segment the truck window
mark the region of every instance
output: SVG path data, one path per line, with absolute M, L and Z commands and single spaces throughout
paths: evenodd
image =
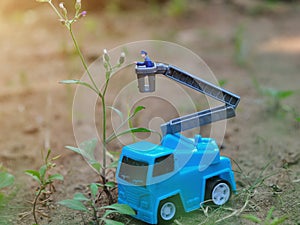
M 146 181 L 148 169 L 148 163 L 140 161 L 135 160 L 130 158 L 126 156 L 123 156 L 121 165 L 118 177 L 120 178 L 127 181 L 128 182 L 137 185 L 144 186 L 146 185 Z
M 174 155 L 172 154 L 164 156 L 155 159 L 155 162 L 153 172 L 153 177 L 159 176 L 173 171 L 174 169 Z

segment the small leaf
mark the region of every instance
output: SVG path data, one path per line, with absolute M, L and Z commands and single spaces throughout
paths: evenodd
M 94 154 L 94 151 L 96 147 L 97 143 L 97 139 L 95 138 L 81 143 L 79 147 L 80 148 L 70 146 L 66 146 L 66 148 L 75 152 L 81 155 L 91 163 L 97 162 L 96 161 Z
M 117 211 L 115 210 L 106 210 L 104 214 L 103 213 L 102 218 L 106 218 L 107 217 L 111 214 L 113 213 L 117 213 Z
M 275 218 L 270 224 L 271 225 L 277 225 L 282 224 L 287 218 L 288 220 L 288 216 L 287 215 L 279 218 Z
M 142 127 L 140 128 L 131 128 L 122 132 L 118 134 L 115 134 L 107 139 L 107 143 L 108 143 L 118 137 L 122 136 L 126 134 L 132 133 L 147 132 L 155 132 L 146 128 L 142 128 Z
M 14 176 L 6 172 L 0 172 L 0 189 L 6 187 L 11 186 L 14 182 Z
M 295 121 L 300 122 L 300 117 L 299 117 L 295 119 L 297 120 Z
M 112 220 L 108 219 L 103 219 L 105 223 L 105 225 L 124 225 L 124 223 Z
M 277 96 L 279 99 L 284 99 L 294 94 L 294 92 L 290 90 L 286 91 L 278 91 Z
M 95 138 L 82 142 L 79 146 L 81 150 L 82 148 L 85 157 L 90 161 L 97 161 L 95 160 L 94 151 L 95 151 L 98 140 Z
M 275 208 L 273 205 L 268 212 L 265 220 L 269 222 L 270 219 L 272 218 L 273 212 Z
M 34 179 L 39 183 L 41 184 L 41 181 L 39 172 L 34 170 L 26 170 L 25 173 L 26 174 L 30 176 Z
M 107 168 L 117 168 L 118 166 L 119 161 L 115 161 L 111 163 Z
M 102 167 L 102 165 L 98 162 L 93 162 L 95 163 L 91 163 L 91 165 L 99 174 Z
M 108 206 L 101 207 L 104 209 L 112 209 L 117 211 L 115 212 L 117 212 L 124 215 L 136 215 L 135 211 L 128 205 L 124 204 L 120 204 L 116 203 L 117 204 L 113 204 Z
M 78 80 L 63 80 L 58 83 L 65 84 L 77 84 L 87 87 L 92 90 L 96 93 L 98 94 L 98 91 L 93 87 L 89 84 L 89 83 Z
M 66 146 L 64 147 L 79 154 L 82 155 L 82 150 L 76 147 L 70 146 Z
M 55 175 L 50 175 L 48 178 L 49 181 L 60 180 L 62 180 L 63 182 L 64 178 L 61 174 L 53 174 Z
M 121 120 L 122 122 L 124 119 L 123 113 L 119 110 L 112 106 L 108 106 L 106 107 L 112 110 L 117 113 Z
M 97 199 L 96 198 L 98 191 L 98 185 L 96 183 L 92 183 L 90 186 L 91 194 L 93 199 Z
M 88 210 L 81 201 L 73 199 L 66 199 L 68 200 L 63 200 L 57 203 L 71 209 L 81 211 L 88 211 Z
M 218 82 L 220 87 L 224 87 L 226 85 L 227 81 L 226 79 L 222 79 L 218 80 Z
M 257 217 L 251 214 L 246 214 L 241 216 L 243 217 L 243 218 L 256 223 L 261 223 L 262 221 Z
M 89 199 L 84 195 L 81 193 L 75 193 L 73 199 L 75 200 L 84 201 L 88 201 L 91 199 Z
M 44 180 L 47 168 L 47 165 L 42 165 L 44 166 L 41 166 L 39 170 L 40 179 L 43 183 Z
M 112 181 L 110 182 L 108 182 L 104 185 L 107 187 L 112 188 L 116 187 L 116 183 Z
M 77 84 L 81 81 L 77 80 L 63 80 L 58 83 L 65 84 Z
M 134 111 L 133 114 L 129 117 L 134 117 L 138 112 L 143 110 L 146 108 L 143 106 L 137 106 Z
M 45 157 L 45 162 L 48 162 L 49 157 L 51 153 L 51 149 L 50 148 L 47 152 L 46 159 Z
M 61 157 L 61 155 L 58 155 L 54 157 L 53 156 L 52 160 L 55 160 Z

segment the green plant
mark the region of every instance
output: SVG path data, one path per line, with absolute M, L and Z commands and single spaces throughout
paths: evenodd
M 7 172 L 1 171 L 0 174 L 0 190 L 7 187 L 11 186 L 14 182 L 14 176 L 11 174 Z
M 110 56 L 106 50 L 103 51 L 103 65 L 105 69 L 105 81 L 101 89 L 99 88 L 90 72 L 85 59 L 82 53 L 76 38 L 73 32 L 72 26 L 77 20 L 86 15 L 85 11 L 81 11 L 81 0 L 76 0 L 75 7 L 75 14 L 73 18 L 69 19 L 67 10 L 62 2 L 59 5 L 60 11 L 55 7 L 51 0 L 38 0 L 36 1 L 49 3 L 52 8 L 58 16 L 60 20 L 70 33 L 74 46 L 84 68 L 89 78 L 90 83 L 79 80 L 64 80 L 60 82 L 63 84 L 74 84 L 81 85 L 93 91 L 99 98 L 101 103 L 102 117 L 102 156 L 101 163 L 95 159 L 95 150 L 98 142 L 96 138 L 85 141 L 77 146 L 79 147 L 66 146 L 66 148 L 75 152 L 83 156 L 91 167 L 95 170 L 100 177 L 101 183 L 97 185 L 97 192 L 100 186 L 102 190 L 97 198 L 104 192 L 108 198 L 109 206 L 102 206 L 101 209 L 110 208 L 102 217 L 98 218 L 98 213 L 99 211 L 95 204 L 96 200 L 96 189 L 94 183 L 90 186 L 92 194 L 92 200 L 82 199 L 78 199 L 78 194 L 74 197 L 75 199 L 61 201 L 60 204 L 63 204 L 70 208 L 82 211 L 90 211 L 82 205 L 81 201 L 87 201 L 88 205 L 92 208 L 93 214 L 93 219 L 98 225 L 101 220 L 108 224 L 121 224 L 117 222 L 114 223 L 107 219 L 109 214 L 116 212 L 126 213 L 125 209 L 129 209 L 131 207 L 117 204 L 111 205 L 113 203 L 113 199 L 111 191 L 115 188 L 115 182 L 108 179 L 107 174 L 108 169 L 116 167 L 116 163 L 114 158 L 107 149 L 108 144 L 119 136 L 140 132 L 152 132 L 149 129 L 137 127 L 131 127 L 125 131 L 120 129 L 126 124 L 140 111 L 145 108 L 139 105 L 125 120 L 122 113 L 117 109 L 106 104 L 106 96 L 110 79 L 114 72 L 120 68 L 125 61 L 125 53 L 122 52 L 119 59 L 115 65 L 111 64 Z M 109 109 L 117 113 L 120 117 L 122 121 L 119 127 L 114 132 L 109 135 L 107 133 L 107 110 Z M 109 165 L 107 165 L 107 155 L 114 161 Z M 72 203 L 77 203 L 74 205 L 72 207 Z M 131 212 L 126 214 L 132 214 L 132 210 Z M 79 204 L 81 207 L 78 208 Z
M 273 213 L 273 212 L 275 208 L 274 206 L 272 207 L 271 207 L 266 216 L 265 220 L 262 220 L 256 216 L 251 214 L 246 214 L 242 215 L 243 218 L 252 222 L 263 225 L 276 225 L 283 224 L 284 221 L 288 218 L 287 216 L 283 216 L 278 218 L 278 217 L 273 218 L 273 220 L 272 221 Z
M 73 210 L 80 211 L 87 213 L 93 219 L 88 224 L 98 225 L 102 224 L 113 225 L 122 225 L 123 223 L 116 221 L 111 219 L 112 214 L 116 214 L 116 213 L 124 215 L 135 215 L 135 213 L 128 205 L 120 204 L 114 204 L 107 206 L 98 206 L 98 196 L 97 198 L 99 188 L 103 185 L 101 184 L 92 183 L 89 187 L 91 193 L 90 198 L 86 197 L 83 193 L 77 193 L 70 199 L 63 200 L 58 203 L 64 206 Z M 102 211 L 106 211 L 104 212 L 101 217 L 99 215 Z
M 293 95 L 295 91 L 289 90 L 278 90 L 271 88 L 262 87 L 259 83 L 256 78 L 253 78 L 253 83 L 255 87 L 259 94 L 260 94 L 265 98 L 265 102 L 267 106 L 267 110 L 268 112 L 278 116 L 283 116 L 287 113 L 292 113 L 295 117 L 296 118 L 295 112 L 293 108 L 285 104 L 283 104 L 283 100 Z
M 20 83 L 22 86 L 23 87 L 28 87 L 29 82 L 28 81 L 28 75 L 25 71 L 21 71 L 19 74 L 19 77 Z
M 43 204 L 48 201 L 49 197 L 52 195 L 55 190 L 53 183 L 56 180 L 62 180 L 64 179 L 62 175 L 60 174 L 51 174 L 50 172 L 56 165 L 53 161 L 59 158 L 61 156 L 57 156 L 50 159 L 51 151 L 52 150 L 48 150 L 46 156 L 44 157 L 42 151 L 42 158 L 44 159 L 44 163 L 40 168 L 39 170 L 26 170 L 25 173 L 34 179 L 38 184 L 33 202 L 32 203 L 32 209 L 30 212 L 26 212 L 19 215 L 23 218 L 28 215 L 32 213 L 32 214 L 34 218 L 35 224 L 38 224 L 37 213 L 42 214 L 40 215 L 47 216 L 44 213 L 37 209 L 38 204 Z
M 245 41 L 245 29 L 243 25 L 239 25 L 234 35 L 234 59 L 238 66 L 242 66 L 240 67 L 246 66 L 247 62 L 247 51 Z
M 167 5 L 167 11 L 170 16 L 175 17 L 179 17 L 186 13 L 187 9 L 187 1 L 185 0 L 170 0 Z
M 280 9 L 284 7 L 284 1 L 274 0 L 267 0 L 263 1 L 259 1 L 247 10 L 251 15 L 259 15 L 269 13 L 276 13 L 280 12 Z
M 7 172 L 6 171 L 0 163 L 0 216 L 0 224 L 8 224 L 8 220 L 10 217 L 10 215 L 5 214 L 2 214 L 2 209 L 7 210 L 8 202 L 14 197 L 12 192 L 7 190 L 7 189 L 12 187 L 14 183 L 15 179 L 15 177 L 11 174 Z
M 229 81 L 225 79 L 222 79 L 218 80 L 218 83 L 220 87 L 224 87 L 228 82 Z
M 104 192 L 107 196 L 110 204 L 113 202 L 111 194 L 108 189 L 106 184 L 108 180 L 106 176 L 107 169 L 112 167 L 114 164 L 107 166 L 107 156 L 110 156 L 114 161 L 114 157 L 109 152 L 107 148 L 108 143 L 120 136 L 127 134 L 141 132 L 152 132 L 148 129 L 144 128 L 136 128 L 130 127 L 128 130 L 120 131 L 121 127 L 125 125 L 134 115 L 145 108 L 138 107 L 134 110 L 133 114 L 123 121 L 118 129 L 110 135 L 107 135 L 107 110 L 109 109 L 115 111 L 120 117 L 122 120 L 123 116 L 119 110 L 106 104 L 106 96 L 110 79 L 113 73 L 122 66 L 125 61 L 125 53 L 122 52 L 118 61 L 115 65 L 111 65 L 110 56 L 105 49 L 103 53 L 103 65 L 105 69 L 105 81 L 102 88 L 99 88 L 89 70 L 88 66 L 79 46 L 76 38 L 71 27 L 77 20 L 86 15 L 86 11 L 81 11 L 81 0 L 76 0 L 75 7 L 75 14 L 73 18 L 69 19 L 67 10 L 62 2 L 59 5 L 61 12 L 55 7 L 51 0 L 38 0 L 36 1 L 49 3 L 52 8 L 58 16 L 63 25 L 67 28 L 70 34 L 77 53 L 86 72 L 91 83 L 84 82 L 79 80 L 64 80 L 60 82 L 63 84 L 75 84 L 84 86 L 92 90 L 99 98 L 101 102 L 102 118 L 102 161 L 100 164 L 95 158 L 94 153 L 97 143 L 97 139 L 88 140 L 80 144 L 78 148 L 76 147 L 67 146 L 67 148 L 77 153 L 81 154 L 100 176 L 101 180 L 103 184 Z
M 0 205 L 1 207 L 4 203 L 4 200 L 5 194 L 1 191 L 5 188 L 12 186 L 14 183 L 15 177 L 11 174 L 5 171 L 1 163 L 0 165 Z

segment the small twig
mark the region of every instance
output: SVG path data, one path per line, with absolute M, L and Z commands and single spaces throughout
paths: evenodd
M 51 217 L 47 214 L 39 210 L 36 210 L 37 213 L 45 217 L 49 218 Z
M 200 206 L 203 212 L 206 217 L 209 217 L 208 212 L 209 207 L 208 206 L 205 208 L 204 209 L 203 204 L 200 204 Z
M 20 220 L 21 220 L 30 215 L 31 213 L 32 215 L 32 210 L 30 210 L 30 211 L 22 213 L 19 213 L 18 215 Z
M 250 202 L 249 197 L 250 199 L 250 195 L 247 195 L 247 198 L 244 204 L 241 209 L 236 210 L 232 213 L 231 214 L 224 217 L 216 221 L 216 223 L 222 222 L 223 221 L 231 217 L 235 216 L 239 216 L 245 209 L 249 203 Z
M 174 220 L 174 223 L 178 225 L 184 225 L 178 221 L 179 220 Z

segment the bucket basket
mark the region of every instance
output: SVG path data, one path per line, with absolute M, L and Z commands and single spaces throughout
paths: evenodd
M 148 92 L 154 92 L 155 90 L 155 74 L 148 74 L 146 75 L 142 74 L 143 75 L 139 74 L 137 76 L 138 81 L 138 85 L 139 91 L 143 93 Z

